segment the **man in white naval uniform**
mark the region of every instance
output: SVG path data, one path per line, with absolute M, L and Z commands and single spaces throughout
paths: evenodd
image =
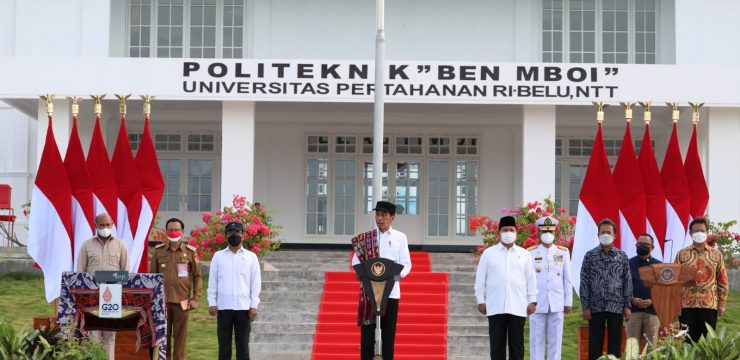
M 535 360 L 544 360 L 547 352 L 547 360 L 556 360 L 561 359 L 561 354 L 564 314 L 571 312 L 573 299 L 572 292 L 570 255 L 567 247 L 554 245 L 556 225 L 560 222 L 551 217 L 542 217 L 536 222 L 539 231 L 541 244 L 528 248 L 534 264 L 538 291 L 536 312 L 530 315 L 530 359 Z

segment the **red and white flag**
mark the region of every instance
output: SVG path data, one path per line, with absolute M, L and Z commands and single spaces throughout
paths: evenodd
M 44 276 L 45 293 L 47 302 L 51 302 L 60 295 L 62 273 L 66 271 L 73 271 L 73 265 L 71 241 L 72 235 L 71 225 L 72 211 L 72 189 L 66 174 L 65 168 L 53 134 L 51 115 L 49 118 L 46 139 L 32 193 L 33 210 L 29 216 L 28 253 L 35 261 L 43 272 Z
M 661 177 L 666 197 L 666 230 L 664 252 L 664 260 L 669 262 L 674 260 L 676 255 L 685 245 L 686 229 L 688 221 L 691 204 L 691 196 L 683 166 L 677 134 L 677 126 L 674 121 L 672 132 L 661 171 Z
M 150 230 L 157 210 L 164 191 L 165 185 L 157 159 L 156 152 L 151 136 L 150 131 L 149 118 L 146 117 L 141 143 L 140 143 L 135 160 L 136 167 L 139 173 L 144 199 L 142 203 L 141 212 L 138 229 L 136 235 L 136 239 L 143 238 L 140 259 L 141 259 L 138 272 L 147 272 L 148 260 L 148 249 L 147 244 Z
M 135 251 L 141 245 L 135 243 L 135 235 L 137 230 L 143 197 L 138 172 L 133 157 L 128 138 L 124 117 L 122 117 L 116 144 L 111 162 L 117 185 L 118 193 L 118 217 L 117 224 L 119 231 L 119 237 L 123 240 L 127 247 L 129 253 L 131 266 L 129 272 L 135 272 L 138 270 L 141 257 L 141 250 Z
M 76 269 L 77 261 L 80 247 L 84 241 L 92 237 L 94 232 L 94 207 L 92 183 L 89 176 L 83 150 L 78 132 L 77 117 L 73 117 L 73 127 L 64 161 L 66 171 L 72 190 L 72 243 L 74 268 Z
M 117 226 L 118 214 L 117 185 L 115 175 L 107 151 L 100 126 L 100 117 L 97 116 L 86 161 L 89 176 L 92 182 L 94 207 L 94 216 L 104 213 L 107 213 L 113 221 L 113 226 L 112 235 L 121 238 Z
M 579 293 L 580 281 L 580 273 L 584 256 L 590 250 L 599 245 L 598 236 L 598 223 L 605 218 L 609 218 L 619 225 L 619 198 L 616 186 L 613 179 L 603 141 L 601 124 L 599 124 L 591 155 L 579 196 L 579 201 L 575 231 L 572 260 L 574 275 L 572 279 L 573 285 L 577 293 Z M 614 242 L 615 246 L 619 247 L 618 238 Z
M 645 125 L 645 133 L 643 138 L 638 160 L 641 172 L 646 198 L 645 204 L 647 221 L 646 225 L 647 229 L 647 233 L 651 234 L 655 240 L 655 245 L 652 256 L 659 260 L 663 261 L 663 256 L 664 242 L 666 231 L 666 197 L 663 189 L 663 185 L 658 168 L 653 149 L 651 140 L 649 123 Z
M 646 232 L 646 213 L 645 206 L 646 196 L 640 169 L 633 146 L 630 123 L 627 124 L 619 155 L 614 171 L 614 182 L 619 193 L 620 213 L 619 221 L 621 230 L 618 235 L 620 240 L 619 248 L 623 251 L 630 257 L 636 256 L 636 240 L 638 236 Z
M 698 151 L 697 128 L 695 123 L 694 125 L 691 139 L 684 164 L 684 169 L 688 184 L 691 196 L 691 201 L 689 223 L 695 218 L 705 216 L 709 197 L 708 189 L 704 175 Z M 693 242 L 688 232 L 691 229 L 687 229 L 686 238 L 684 242 L 685 247 Z

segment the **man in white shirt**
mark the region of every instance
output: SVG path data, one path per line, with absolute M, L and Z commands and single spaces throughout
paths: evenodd
M 536 280 L 532 259 L 527 251 L 515 244 L 516 238 L 516 220 L 510 216 L 504 216 L 499 223 L 499 231 L 496 236 L 499 243 L 486 249 L 480 257 L 476 275 L 475 291 L 479 312 L 487 316 L 489 321 L 489 331 L 490 355 L 491 359 L 506 359 L 506 347 L 508 338 L 509 359 L 520 360 L 524 359 L 524 344 L 523 333 L 526 316 L 533 313 L 536 308 L 537 289 Z
M 396 215 L 396 205 L 386 201 L 378 201 L 374 209 L 375 213 L 375 219 L 379 233 L 378 238 L 378 244 L 380 257 L 389 259 L 404 266 L 399 277 L 403 278 L 410 273 L 412 265 L 408 245 L 408 241 L 405 234 L 391 227 Z M 394 359 L 394 345 L 398 311 L 398 305 L 400 297 L 400 282 L 396 282 L 389 296 L 385 315 L 381 317 L 382 341 L 382 349 L 383 359 L 390 360 Z M 373 316 L 370 321 L 363 322 L 361 329 L 361 360 L 371 360 L 374 355 L 375 325 Z M 360 264 L 356 253 L 352 260 L 352 265 Z
M 259 296 L 261 289 L 261 277 L 258 258 L 255 254 L 242 247 L 242 239 L 243 227 L 241 223 L 231 222 L 225 226 L 225 234 L 229 247 L 215 253 L 211 261 L 209 276 L 208 292 L 209 314 L 217 317 L 217 331 L 219 350 L 218 360 L 230 360 L 232 355 L 231 347 L 232 339 L 232 329 L 235 334 L 236 360 L 249 360 L 249 344 L 250 322 L 257 314 L 257 308 L 260 301 Z

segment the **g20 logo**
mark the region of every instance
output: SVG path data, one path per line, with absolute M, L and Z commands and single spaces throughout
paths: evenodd
M 101 306 L 102 310 L 111 311 L 118 311 L 119 309 L 119 305 L 117 304 L 102 304 Z

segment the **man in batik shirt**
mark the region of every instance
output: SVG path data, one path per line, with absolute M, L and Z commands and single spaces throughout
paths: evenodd
M 687 283 L 683 290 L 681 315 L 679 319 L 682 324 L 688 325 L 689 335 L 693 341 L 698 341 L 701 336 L 707 334 L 706 323 L 715 328 L 718 316 L 724 315 L 728 295 L 729 283 L 726 269 L 723 257 L 720 251 L 706 244 L 708 225 L 707 218 L 700 217 L 692 220 L 689 227 L 693 242 L 692 245 L 681 250 L 676 257 L 676 263 L 692 266 L 697 269 L 695 281 Z

